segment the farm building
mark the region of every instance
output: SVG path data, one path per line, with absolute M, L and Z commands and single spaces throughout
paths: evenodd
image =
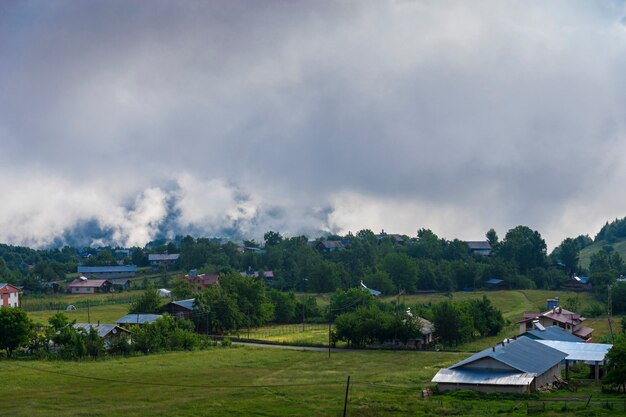
M 159 270 L 157 269 L 162 266 L 168 268 L 174 266 L 179 258 L 180 254 L 150 254 L 147 256 L 153 271 Z
M 482 351 L 446 369 L 440 370 L 431 381 L 438 383 L 439 390 L 444 391 L 464 389 L 485 392 L 531 393 L 542 387 L 551 386 L 555 380 L 561 376 L 561 362 L 567 355 L 560 351 L 525 337 L 506 341 L 500 344 Z
M 20 307 L 20 296 L 21 292 L 19 288 L 7 283 L 0 283 L 0 307 Z
M 137 270 L 136 265 L 125 265 L 123 266 L 78 266 L 77 270 L 79 274 L 83 275 L 89 278 L 106 279 L 114 279 L 134 277 Z
M 583 326 L 583 322 L 587 319 L 576 313 L 566 310 L 561 307 L 555 307 L 543 313 L 524 313 L 522 320 L 519 321 L 520 327 L 520 333 L 524 333 L 535 328 L 534 323 L 539 323 L 542 327 L 558 326 L 570 333 L 580 338 L 585 341 L 591 341 L 593 329 L 588 327 Z
M 103 293 L 110 292 L 112 286 L 111 282 L 105 279 L 88 279 L 84 277 L 79 277 L 81 278 L 76 279 L 69 283 L 68 287 L 68 291 L 72 294 L 88 294 Z
M 138 325 L 140 326 L 146 323 L 152 324 L 158 319 L 162 317 L 162 315 L 152 314 L 129 314 L 116 321 L 116 324 L 121 325 Z
M 185 300 L 173 301 L 165 305 L 164 310 L 168 312 L 171 316 L 181 318 L 190 319 L 192 313 L 194 309 L 195 298 Z
M 113 288 L 119 291 L 122 290 L 129 290 L 131 285 L 130 280 L 128 279 L 112 279 L 111 282 L 113 286 Z
M 102 324 L 76 323 L 72 325 L 75 329 L 84 331 L 85 332 L 89 332 L 91 328 L 97 331 L 98 335 L 103 341 L 106 348 L 118 341 L 122 334 L 130 335 L 131 332 L 115 324 Z

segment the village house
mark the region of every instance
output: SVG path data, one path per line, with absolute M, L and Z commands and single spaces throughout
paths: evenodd
M 194 306 L 195 298 L 190 299 L 173 301 L 169 303 L 164 306 L 164 310 L 168 313 L 173 317 L 179 318 L 183 318 L 189 320 L 195 308 Z
M 518 322 L 520 325 L 520 335 L 535 328 L 537 323 L 545 328 L 552 326 L 557 326 L 585 341 L 591 342 L 593 329 L 582 325 L 586 318 L 578 314 L 557 306 L 545 312 L 538 313 L 527 312 L 523 314 L 523 318 Z
M 418 349 L 426 349 L 431 346 L 434 342 L 434 332 L 435 328 L 433 323 L 421 317 L 417 317 L 417 319 L 420 324 L 420 329 L 421 337 L 415 340 L 417 350 Z
M 121 266 L 117 266 L 78 266 L 77 269 L 78 273 L 89 278 L 104 279 L 117 279 L 134 277 L 137 270 L 137 265 L 125 265 Z
M 566 358 L 567 354 L 526 337 L 515 339 L 509 339 L 495 346 L 486 349 L 446 369 L 441 369 L 431 381 L 437 383 L 440 391 L 458 390 L 462 389 L 486 392 L 529 393 L 550 386 L 561 377 L 561 362 Z
M 577 276 L 573 276 L 573 277 L 566 281 L 561 284 L 561 288 L 566 290 L 575 291 L 592 291 L 592 285 L 590 282 L 588 277 L 582 276 L 581 277 Z
M 318 242 L 314 242 L 315 244 L 315 248 L 319 251 L 325 253 L 333 252 L 333 251 L 345 249 L 345 244 L 341 241 L 327 240 L 323 240 Z
M 533 321 L 533 328 L 521 334 L 520 336 L 528 337 L 534 340 L 549 340 L 556 341 L 579 342 L 583 342 L 580 338 L 568 332 L 560 327 L 555 325 L 547 327 L 545 327 L 538 322 Z
M 474 255 L 488 256 L 491 254 L 492 250 L 491 244 L 487 241 L 467 241 L 466 243 L 471 254 Z
M 110 292 L 112 287 L 112 283 L 105 279 L 88 279 L 82 276 L 79 278 L 74 280 L 68 284 L 68 291 L 72 294 L 85 294 L 106 293 Z
M 131 285 L 131 283 L 129 279 L 113 279 L 109 282 L 111 282 L 113 287 L 116 291 L 129 290 Z
M 246 271 L 240 272 L 240 276 L 248 277 L 252 279 L 258 279 L 261 273 L 266 284 L 271 285 L 273 284 L 274 273 L 271 270 L 267 271 L 254 271 L 250 268 Z
M 21 292 L 20 289 L 8 283 L 0 283 L 0 307 L 20 307 L 20 296 Z
M 104 324 L 76 323 L 72 326 L 77 330 L 87 333 L 93 328 L 96 332 L 97 330 L 98 335 L 103 341 L 105 348 L 108 348 L 112 345 L 118 342 L 122 334 L 130 335 L 132 333 L 130 331 L 119 326 L 115 324 Z
M 211 286 L 219 283 L 220 278 L 219 274 L 198 274 L 195 270 L 191 270 L 189 274 L 185 275 L 183 279 L 187 280 L 189 282 L 193 285 L 195 291 L 200 291 L 204 288 L 207 288 Z

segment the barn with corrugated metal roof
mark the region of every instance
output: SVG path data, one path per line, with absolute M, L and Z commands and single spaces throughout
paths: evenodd
M 500 344 L 477 353 L 449 368 L 440 370 L 431 381 L 438 383 L 439 390 L 444 391 L 465 389 L 486 392 L 528 393 L 533 392 L 542 387 L 550 386 L 561 377 L 561 361 L 568 355 L 564 353 L 529 338 L 510 339 Z

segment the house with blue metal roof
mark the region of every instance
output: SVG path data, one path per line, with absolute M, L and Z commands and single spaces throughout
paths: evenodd
M 194 305 L 195 301 L 195 297 L 190 299 L 174 301 L 169 303 L 164 306 L 164 311 L 168 312 L 172 317 L 190 319 L 192 312 L 196 309 Z
M 561 362 L 566 358 L 566 354 L 529 338 L 524 337 L 516 339 L 508 339 L 497 345 L 479 352 L 460 362 L 446 369 L 440 370 L 431 381 L 438 383 L 439 390 L 443 391 L 465 389 L 487 392 L 529 393 L 551 385 L 561 377 Z
M 583 342 L 579 337 L 575 336 L 558 326 L 552 325 L 554 326 L 543 327 L 539 322 L 535 323 L 534 322 L 535 328 L 527 331 L 520 336 L 528 337 L 534 340 L 550 340 L 554 341 L 575 342 Z

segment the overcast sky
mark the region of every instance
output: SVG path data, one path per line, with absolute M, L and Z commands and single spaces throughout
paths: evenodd
M 142 245 L 163 233 L 260 238 L 270 229 L 287 235 L 354 232 L 366 228 L 414 236 L 419 228 L 429 228 L 445 239 L 481 239 L 491 226 L 502 236 L 519 223 L 540 231 L 551 249 L 566 237 L 596 233 L 605 221 L 626 216 L 626 7 L 623 1 L 444 1 L 440 0 L 354 1 L 0 1 L 0 242 L 42 247 L 78 230 L 105 229 L 119 245 Z

